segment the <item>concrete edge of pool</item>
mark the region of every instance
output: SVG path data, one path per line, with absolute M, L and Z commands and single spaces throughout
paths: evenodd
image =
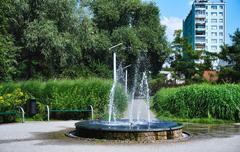
M 129 126 L 125 124 L 123 125 L 127 120 L 122 120 L 118 121 L 119 125 L 114 124 L 110 124 L 105 121 L 95 120 L 97 121 L 82 121 L 75 124 L 76 130 L 75 132 L 76 136 L 87 138 L 101 139 L 118 140 L 123 140 L 144 141 L 154 141 L 163 140 L 174 139 L 178 139 L 182 138 L 183 134 L 182 129 L 182 124 L 173 122 L 165 121 L 155 121 L 151 123 L 148 124 L 144 123 L 131 126 Z

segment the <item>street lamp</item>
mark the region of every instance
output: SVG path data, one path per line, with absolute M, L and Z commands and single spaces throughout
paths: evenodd
M 125 93 L 128 94 L 127 87 L 128 83 L 127 85 L 128 77 L 128 73 L 127 68 L 131 66 L 131 64 L 126 66 L 123 68 L 123 70 L 126 69 L 125 72 Z
M 114 71 L 113 75 L 114 79 L 114 83 L 118 82 L 117 81 L 117 76 L 116 63 L 116 53 L 117 52 L 113 51 L 113 69 Z M 123 43 L 119 43 L 119 44 L 113 46 L 109 48 L 109 52 L 110 51 L 115 48 L 121 45 L 123 45 Z

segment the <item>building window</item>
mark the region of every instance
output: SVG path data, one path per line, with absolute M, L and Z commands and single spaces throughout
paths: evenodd
M 206 39 L 206 43 L 208 43 L 208 39 Z
M 196 40 L 198 42 L 205 42 L 205 38 L 203 37 L 197 37 Z
M 219 39 L 219 43 L 223 43 L 223 39 Z
M 196 15 L 205 15 L 205 10 L 196 10 Z
M 206 6 L 206 9 L 208 9 L 208 6 Z
M 217 36 L 217 32 L 213 32 L 212 31 L 211 36 Z
M 196 28 L 205 28 L 205 26 L 203 25 L 196 25 Z
M 211 23 L 217 23 L 217 19 L 211 19 Z
M 217 46 L 213 45 L 212 47 L 211 45 L 211 50 L 217 50 Z
M 223 16 L 223 12 L 219 12 L 219 15 L 222 16 Z
M 219 19 L 219 22 L 222 23 L 223 23 L 223 19 Z
M 218 27 L 220 28 L 218 29 L 221 29 L 222 31 L 223 27 L 222 25 Z
M 216 5 L 212 5 L 211 8 L 212 9 L 217 9 L 217 6 Z
M 223 6 L 221 4 L 220 9 L 223 9 Z
M 211 28 L 213 30 L 217 30 L 217 26 L 216 25 L 212 25 Z
M 205 8 L 205 5 L 195 5 L 196 8 Z
M 219 36 L 223 36 L 223 32 L 219 32 Z
M 211 43 L 216 44 L 217 43 L 217 39 L 211 39 Z
M 213 16 L 217 16 L 217 12 L 211 12 L 212 17 Z

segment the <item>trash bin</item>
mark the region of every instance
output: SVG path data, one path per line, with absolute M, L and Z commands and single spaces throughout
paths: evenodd
M 37 106 L 36 99 L 35 98 L 31 98 L 30 100 L 29 98 L 28 105 L 28 109 L 27 107 L 28 111 L 26 112 L 28 112 L 28 116 L 35 116 L 33 115 L 37 114 Z

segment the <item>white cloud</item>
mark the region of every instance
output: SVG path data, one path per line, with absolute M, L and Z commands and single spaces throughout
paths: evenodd
M 166 34 L 169 41 L 172 41 L 174 38 L 174 31 L 180 29 L 182 29 L 182 19 L 175 17 L 166 17 L 164 16 L 161 22 L 161 24 L 165 25 L 166 27 Z

